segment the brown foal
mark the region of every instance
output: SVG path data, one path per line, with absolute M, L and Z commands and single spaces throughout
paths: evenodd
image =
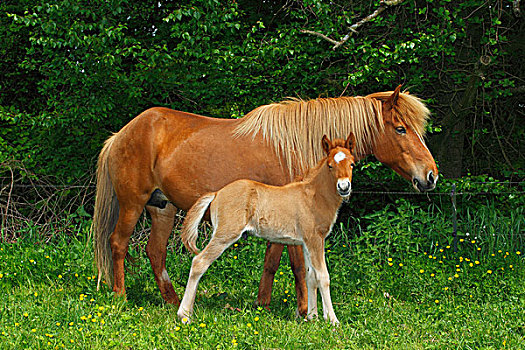
M 184 222 L 181 238 L 186 247 L 197 255 L 193 260 L 185 293 L 178 311 L 178 316 L 187 323 L 192 312 L 198 284 L 201 277 L 215 260 L 246 231 L 273 242 L 291 245 L 302 245 L 306 266 L 306 279 L 308 291 L 308 319 L 317 316 L 317 287 L 322 297 L 324 318 L 335 324 L 339 323 L 332 306 L 329 287 L 330 282 L 324 255 L 325 238 L 328 236 L 337 217 L 337 213 L 343 199 L 349 197 L 351 190 L 352 170 L 355 160 L 352 154 L 355 143 L 355 136 L 351 133 L 346 141 L 338 139 L 332 143 L 325 135 L 322 139 L 322 147 L 327 156 L 305 175 L 304 180 L 277 187 L 250 180 L 238 180 L 213 193 L 202 196 L 189 211 Z M 213 229 L 213 234 L 209 243 L 203 251 L 199 252 L 196 246 L 198 226 L 209 206 Z

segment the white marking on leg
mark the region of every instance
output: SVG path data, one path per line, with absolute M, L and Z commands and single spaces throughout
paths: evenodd
M 164 269 L 161 275 L 161 279 L 162 281 L 171 283 L 169 276 L 166 270 L 167 269 Z

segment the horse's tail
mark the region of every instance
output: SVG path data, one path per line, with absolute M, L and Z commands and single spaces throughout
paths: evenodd
M 201 220 L 210 204 L 216 197 L 216 192 L 212 193 L 209 193 L 201 197 L 191 208 L 187 213 L 186 217 L 183 224 L 182 230 L 181 239 L 186 248 L 195 254 L 197 254 L 200 252 L 196 246 L 196 241 L 198 237 L 198 226 Z
M 110 287 L 113 283 L 113 271 L 111 250 L 109 238 L 115 227 L 118 219 L 119 205 L 114 188 L 109 175 L 108 162 L 109 151 L 116 135 L 112 135 L 106 142 L 99 156 L 97 166 L 97 186 L 93 220 L 91 228 L 91 234 L 93 239 L 95 258 L 98 272 L 97 291 L 99 288 L 102 277 Z

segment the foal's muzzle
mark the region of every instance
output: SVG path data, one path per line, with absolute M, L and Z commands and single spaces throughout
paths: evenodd
M 344 198 L 349 197 L 351 192 L 351 182 L 347 179 L 339 179 L 337 183 L 337 190 L 340 196 Z

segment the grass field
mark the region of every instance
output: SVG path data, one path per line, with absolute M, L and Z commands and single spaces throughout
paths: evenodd
M 480 349 L 525 348 L 525 265 L 520 244 L 523 231 L 523 208 L 514 210 L 508 215 L 500 215 L 492 208 L 476 213 L 476 217 L 464 216 L 460 225 L 457 254 L 450 235 L 448 216 L 433 208 L 423 209 L 401 202 L 395 210 L 387 208 L 347 225 L 339 224 L 327 241 L 327 255 L 334 309 L 342 325 L 335 328 L 322 319 L 307 322 L 295 317 L 295 291 L 286 253 L 275 279 L 272 302 L 269 310 L 254 306 L 264 256 L 265 242 L 254 238 L 239 241 L 237 245 L 227 250 L 211 267 L 199 285 L 193 322 L 186 326 L 177 320 L 175 307 L 163 303 L 144 252 L 144 242 L 136 241 L 129 253 L 139 259 L 126 278 L 128 293 L 127 301 L 114 297 L 107 286 L 97 291 L 91 243 L 88 239 L 89 221 L 79 222 L 70 235 L 60 236 L 58 227 L 56 235 L 43 239 L 35 228 L 28 227 L 14 243 L 0 243 L 0 349 L 200 349 L 204 348 L 317 349 L 346 348 L 365 349 Z M 168 269 L 177 293 L 183 293 L 192 258 L 174 237 L 168 255 Z

